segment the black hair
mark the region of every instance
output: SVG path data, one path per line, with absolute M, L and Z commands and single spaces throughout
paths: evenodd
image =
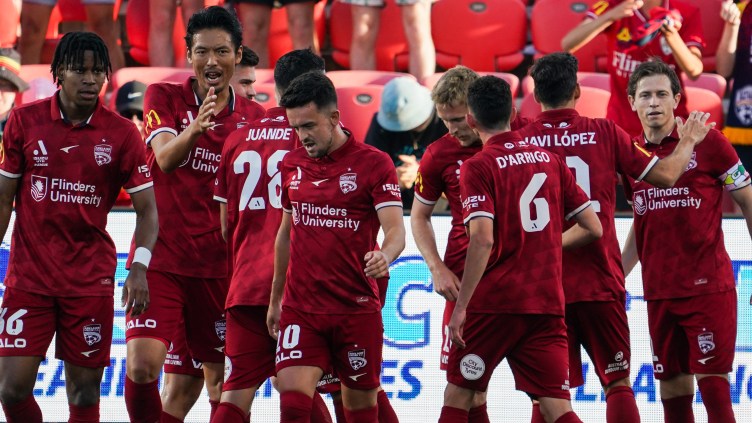
M 481 127 L 485 129 L 502 129 L 509 124 L 512 108 L 513 101 L 509 84 L 503 80 L 495 76 L 488 75 L 479 78 L 471 84 L 468 89 L 468 106 L 472 115 Z
M 656 75 L 666 75 L 670 82 L 672 94 L 675 96 L 681 92 L 681 87 L 679 78 L 674 70 L 659 58 L 654 57 L 636 67 L 629 79 L 627 90 L 627 94 L 632 97 L 635 97 L 636 92 L 639 81 L 644 78 Z
M 330 79 L 322 73 L 314 71 L 305 73 L 299 76 L 292 81 L 285 91 L 280 100 L 280 106 L 286 108 L 295 108 L 302 107 L 312 102 L 316 105 L 318 109 L 323 109 L 329 107 L 337 108 L 337 95 L 333 84 Z
M 312 71 L 317 71 L 323 74 L 325 71 L 325 63 L 323 58 L 315 53 L 309 48 L 307 49 L 293 50 L 282 56 L 276 63 L 274 71 L 274 79 L 276 88 L 280 94 L 284 94 L 294 79 L 303 74 Z
M 240 63 L 238 65 L 240 66 L 253 67 L 257 66 L 260 60 L 258 55 L 250 48 L 244 45 L 242 47 L 242 54 Z
M 236 16 L 221 6 L 210 6 L 210 7 L 200 10 L 191 16 L 188 22 L 185 38 L 186 45 L 189 51 L 192 49 L 194 35 L 203 30 L 208 29 L 221 29 L 225 31 L 230 35 L 234 50 L 236 51 L 242 46 L 242 30 L 241 25 Z
M 71 69 L 83 64 L 85 51 L 91 51 L 93 54 L 95 67 L 102 68 L 108 80 L 112 72 L 112 68 L 107 48 L 102 38 L 92 32 L 69 32 L 63 36 L 56 47 L 51 65 L 51 72 L 53 76 L 53 80 L 59 87 L 61 82 L 58 73 L 58 71 L 61 66 L 65 69 Z
M 540 103 L 552 108 L 560 107 L 572 99 L 577 86 L 577 81 L 578 61 L 576 57 L 569 53 L 558 52 L 547 55 L 537 60 L 531 69 L 530 74 L 535 83 L 535 94 Z

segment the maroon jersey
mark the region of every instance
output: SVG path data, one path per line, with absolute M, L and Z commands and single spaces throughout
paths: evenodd
M 641 132 L 642 126 L 636 113 L 632 111 L 626 95 L 629 78 L 636 67 L 654 57 L 658 57 L 675 70 L 681 79 L 682 70 L 678 66 L 670 48 L 662 34 L 658 34 L 653 40 L 642 46 L 636 45 L 636 40 L 643 27 L 652 18 L 638 9 L 632 17 L 623 18 L 612 23 L 604 32 L 607 37 L 608 61 L 608 70 L 610 77 L 611 95 L 608 106 L 607 118 L 612 119 L 633 136 Z M 687 46 L 703 49 L 704 41 L 699 8 L 677 0 L 665 0 L 662 7 L 681 14 L 681 27 L 678 33 Z M 587 13 L 588 18 L 595 19 L 624 0 L 596 0 Z M 682 96 L 678 107 L 675 112 L 677 116 L 687 116 L 686 97 Z
M 481 143 L 468 147 L 462 147 L 457 139 L 448 133 L 429 145 L 421 160 L 415 184 L 415 199 L 427 205 L 434 205 L 444 193 L 446 196 L 452 219 L 452 227 L 450 231 L 444 257 L 444 262 L 449 269 L 460 277 L 463 273 L 468 241 L 462 215 L 462 208 L 460 196 L 460 167 L 462 163 L 480 151 L 482 147 Z
M 722 230 L 722 192 L 724 188 L 731 191 L 745 187 L 750 184 L 750 177 L 729 142 L 719 131 L 711 129 L 702 143 L 696 146 L 686 170 L 673 187 L 664 189 L 654 187 L 646 182 L 629 179 L 630 184 L 626 187 L 627 197 L 632 199 L 637 250 L 642 266 L 643 286 L 645 299 L 650 300 L 681 298 L 720 292 L 735 288 L 735 280 L 730 259 L 725 249 Z M 662 158 L 672 153 L 680 138 L 675 130 L 658 145 L 645 142 L 643 137 L 634 138 L 638 142 L 643 142 L 647 150 Z
M 150 268 L 175 274 L 200 278 L 218 278 L 227 276 L 227 247 L 221 236 L 219 212 L 219 205 L 213 199 L 214 183 L 220 160 L 224 141 L 233 131 L 263 116 L 263 107 L 235 94 L 231 87 L 231 102 L 213 118 L 215 125 L 200 136 L 186 159 L 179 167 L 169 174 L 162 172 L 156 162 L 152 148 L 147 148 L 147 159 L 154 178 L 155 193 L 159 215 L 159 234 Z M 157 135 L 165 132 L 175 136 L 187 128 L 197 116 L 201 102 L 191 86 L 195 79 L 191 77 L 182 84 L 164 83 L 153 84 L 148 87 L 144 98 L 147 144 Z
M 543 111 L 532 124 L 519 131 L 520 136 L 528 142 L 555 153 L 563 158 L 573 173 L 578 185 L 590 198 L 594 211 L 598 214 L 603 230 L 602 238 L 581 248 L 563 252 L 563 277 L 566 302 L 625 300 L 624 277 L 620 251 L 614 223 L 615 189 L 618 179 L 617 172 L 641 181 L 659 159 L 632 141 L 627 133 L 610 120 L 581 117 L 574 109 Z M 568 229 L 574 223 L 565 223 L 564 230 Z
M 292 214 L 290 257 L 283 305 L 304 312 L 317 314 L 370 313 L 382 310 L 377 279 L 365 277 L 365 254 L 378 248 L 377 237 L 380 226 L 377 211 L 384 207 L 402 207 L 400 191 L 393 162 L 387 154 L 371 146 L 358 142 L 350 135 L 346 143 L 329 155 L 319 158 L 310 158 L 304 149 L 297 149 L 287 154 L 282 162 L 282 205 L 285 212 Z
M 464 220 L 467 224 L 472 218 L 492 218 L 495 242 L 486 269 L 468 306 L 468 311 L 479 313 L 538 314 L 564 315 L 564 297 L 562 285 L 562 220 L 571 218 L 590 205 L 588 198 L 576 184 L 574 177 L 560 157 L 523 141 L 517 132 L 505 132 L 489 139 L 481 151 L 462 165 L 460 185 Z
M 300 145 L 298 138 L 287 120 L 284 108 L 277 107 L 267 110 L 265 117 L 231 134 L 225 143 L 216 180 L 214 199 L 227 204 L 228 242 L 231 246 L 232 278 L 225 308 L 237 305 L 268 305 L 270 297 L 274 263 L 274 244 L 282 217 L 281 202 L 281 181 L 280 164 L 285 155 Z
M 12 247 L 5 283 L 9 287 L 51 296 L 72 297 L 113 295 L 116 260 L 115 245 L 106 231 L 107 217 L 122 186 L 131 194 L 152 187 L 152 182 L 146 162 L 146 153 L 138 131 L 133 123 L 98 104 L 94 112 L 85 123 L 74 126 L 68 122 L 61 111 L 57 92 L 52 97 L 13 109 L 4 132 L 0 157 L 0 175 L 19 180 L 15 198 L 16 220 L 12 236 Z

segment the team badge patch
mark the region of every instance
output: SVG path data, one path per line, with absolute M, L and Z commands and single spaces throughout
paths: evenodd
M 300 218 L 299 203 L 297 202 L 291 202 L 292 208 L 292 219 L 294 224 L 296 225 L 300 223 Z
M 634 192 L 633 197 L 633 207 L 635 212 L 640 215 L 644 215 L 647 210 L 647 200 L 645 197 L 645 190 Z
M 711 351 L 715 348 L 715 344 L 713 340 L 713 332 L 706 332 L 698 335 L 698 344 L 700 349 L 703 354 L 706 354 Z
M 224 342 L 225 341 L 226 331 L 226 320 L 222 319 L 215 322 L 215 330 L 216 334 L 220 340 Z
M 485 372 L 485 363 L 478 355 L 474 354 L 469 354 L 464 356 L 460 362 L 460 371 L 463 376 L 466 380 L 477 380 L 481 378 Z
M 31 175 L 31 187 L 30 191 L 33 199 L 38 202 L 42 201 L 46 197 L 48 190 L 48 178 L 41 176 Z
M 364 367 L 367 363 L 365 356 L 366 352 L 364 348 L 359 350 L 348 351 L 348 356 L 349 362 L 353 370 L 358 370 Z
M 83 336 L 86 343 L 90 346 L 101 341 L 101 324 L 88 324 L 83 327 Z
M 339 183 L 341 190 L 343 194 L 347 194 L 357 189 L 356 179 L 357 175 L 354 173 L 347 173 L 340 176 Z
M 693 152 L 690 160 L 685 170 L 685 172 L 695 168 L 697 167 L 696 152 Z
M 112 160 L 111 156 L 112 152 L 112 146 L 107 144 L 102 144 L 94 146 L 94 156 L 96 163 L 100 166 L 110 163 Z

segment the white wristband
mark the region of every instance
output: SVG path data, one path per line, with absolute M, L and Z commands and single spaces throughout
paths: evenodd
M 148 268 L 152 255 L 151 251 L 144 247 L 137 247 L 134 253 L 132 263 L 140 263 Z

